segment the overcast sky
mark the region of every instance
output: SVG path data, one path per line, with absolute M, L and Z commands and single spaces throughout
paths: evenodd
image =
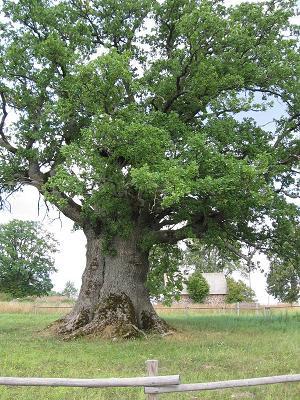
M 56 265 L 58 272 L 53 275 L 53 282 L 55 286 L 55 290 L 62 290 L 66 281 L 70 280 L 74 282 L 77 288 L 80 288 L 82 274 L 85 264 L 85 245 L 86 243 L 84 234 L 80 231 L 72 232 L 73 223 L 68 219 L 53 209 L 49 210 L 48 217 L 46 214 L 46 209 L 42 200 L 40 203 L 40 208 L 38 208 L 39 195 L 34 188 L 26 187 L 23 192 L 15 194 L 11 199 L 11 211 L 0 211 L 0 223 L 5 223 L 12 219 L 30 220 L 39 221 L 43 223 L 46 229 L 53 233 L 55 237 L 60 243 L 60 251 L 56 257 Z M 267 295 L 265 288 L 265 279 L 264 275 L 258 272 L 253 272 L 251 278 L 252 288 L 255 290 L 258 301 L 266 304 L 276 302 L 273 298 Z M 260 116 L 260 122 L 265 123 L 272 120 L 273 115 L 266 113 Z M 261 262 L 262 266 L 267 267 L 267 260 L 261 256 Z M 295 17 L 292 22 L 300 24 L 300 17 Z M 239 4 L 239 0 L 227 1 L 232 4 Z M 240 277 L 236 273 L 235 278 Z

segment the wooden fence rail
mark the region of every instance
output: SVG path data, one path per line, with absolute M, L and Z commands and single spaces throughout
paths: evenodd
M 9 377 L 0 377 L 0 385 L 15 386 L 39 386 L 62 387 L 74 387 L 97 388 L 120 387 L 136 387 L 155 386 L 176 385 L 180 383 L 180 379 L 179 375 L 172 375 L 168 376 L 151 376 L 145 377 L 123 378 L 90 379 L 53 378 L 31 378 Z
M 266 377 L 247 379 L 220 381 L 204 383 L 186 384 L 181 384 L 172 386 L 150 387 L 145 387 L 145 394 L 155 394 L 177 392 L 201 391 L 208 390 L 213 390 L 231 388 L 242 387 L 246 387 L 270 384 L 286 383 L 291 382 L 300 382 L 300 373 L 295 375 L 284 375 L 278 376 Z
M 252 311 L 259 315 L 259 312 L 263 312 L 264 315 L 272 310 L 285 310 L 296 309 L 300 308 L 300 305 L 287 305 L 283 304 L 273 305 L 261 305 L 257 303 L 249 304 L 237 303 L 230 304 L 215 306 L 203 306 L 201 305 L 197 306 L 187 304 L 183 306 L 167 306 L 155 305 L 154 308 L 158 311 L 181 311 L 185 312 L 190 311 L 194 311 L 209 310 L 214 311 L 216 310 L 226 312 L 236 312 L 239 316 L 241 311 Z M 33 303 L 33 309 L 35 312 L 40 309 L 72 309 L 74 306 L 52 306 L 44 305 L 40 306 Z
M 300 374 L 256 378 L 235 380 L 220 381 L 204 383 L 184 384 L 180 384 L 180 376 L 176 375 L 158 376 L 158 360 L 147 360 L 146 365 L 148 376 L 144 377 L 122 378 L 83 379 L 65 378 L 35 378 L 13 377 L 0 377 L 0 385 L 11 386 L 39 386 L 58 387 L 56 386 L 71 387 L 100 388 L 121 387 L 144 387 L 144 391 L 148 400 L 157 400 L 160 393 L 188 392 L 192 391 L 215 390 L 219 389 L 254 386 L 270 384 L 276 384 L 292 382 L 300 382 Z

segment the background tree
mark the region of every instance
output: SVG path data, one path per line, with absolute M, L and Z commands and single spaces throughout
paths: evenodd
M 194 272 L 188 279 L 186 283 L 187 285 L 187 289 L 190 297 L 194 302 L 199 303 L 203 303 L 206 297 L 208 296 L 209 292 L 209 287 L 208 283 L 201 273 L 199 272 Z
M 300 269 L 298 264 L 297 268 L 293 263 L 284 263 L 280 260 L 273 260 L 270 265 L 270 270 L 267 276 L 267 290 L 269 294 L 270 294 L 280 301 L 290 303 L 297 302 L 300 298 Z
M 132 336 L 143 330 L 166 331 L 169 327 L 155 315 L 145 284 L 149 268 L 149 255 L 154 245 L 174 245 L 181 239 L 196 238 L 220 248 L 225 246 L 238 255 L 246 243 L 265 253 L 286 253 L 294 250 L 282 247 L 283 236 L 292 236 L 299 221 L 299 209 L 286 201 L 286 196 L 298 196 L 296 184 L 299 162 L 299 59 L 298 30 L 289 23 L 297 2 L 287 0 L 261 2 L 230 7 L 217 0 L 167 0 L 163 2 L 152 0 L 93 0 L 87 1 L 71 0 L 3 0 L 1 16 L 0 76 L 1 117 L 0 122 L 0 177 L 2 198 L 26 184 L 31 185 L 83 230 L 87 238 L 87 263 L 78 300 L 73 310 L 58 326 L 60 333 L 75 335 L 103 331 L 108 325 L 113 335 Z M 253 117 L 256 112 L 264 113 L 280 101 L 284 114 L 277 113 L 272 125 L 259 126 Z
M 77 297 L 78 293 L 78 291 L 75 286 L 73 282 L 71 281 L 67 281 L 63 290 L 61 293 L 62 295 L 67 297 L 69 298 L 73 298 L 73 299 Z
M 40 224 L 32 221 L 24 221 L 14 220 L 8 223 L 0 225 L 0 292 L 8 293 L 16 297 L 47 295 L 53 286 L 50 277 L 51 273 L 55 272 L 53 255 L 57 250 L 57 244 L 52 235 L 44 230 Z
M 183 264 L 183 259 L 184 253 L 181 248 L 176 245 L 163 244 L 159 246 L 157 245 L 152 248 L 149 258 L 150 268 L 147 281 L 147 287 L 149 290 L 151 296 L 157 301 L 163 301 L 164 304 L 171 305 L 173 300 L 179 300 L 181 292 L 183 289 L 183 284 L 187 276 L 188 271 Z
M 228 291 L 226 297 L 226 302 L 229 303 L 233 303 L 242 302 L 251 303 L 255 301 L 255 292 L 241 280 L 235 281 L 233 278 L 227 277 L 226 282 L 227 280 L 227 289 Z
M 227 249 L 222 249 L 226 251 L 221 252 L 221 250 L 215 247 L 207 245 L 199 240 L 191 240 L 187 243 L 187 247 L 184 253 L 184 264 L 187 269 L 193 267 L 197 271 L 206 273 L 223 272 L 226 276 L 237 270 L 241 270 L 243 268 L 242 261 L 240 257 L 236 257 Z

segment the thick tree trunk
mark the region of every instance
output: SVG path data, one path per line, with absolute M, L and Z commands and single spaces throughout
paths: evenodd
M 65 334 L 70 334 L 87 325 L 93 318 L 95 310 L 98 305 L 100 296 L 100 291 L 102 287 L 104 279 L 104 272 L 105 260 L 101 250 L 101 244 L 102 238 L 91 229 L 85 229 L 84 232 L 87 240 L 86 249 L 86 266 L 82 278 L 82 283 L 79 295 L 74 307 L 68 315 L 59 321 L 59 332 Z
M 89 334 L 98 334 L 104 337 L 120 337 L 127 338 L 134 337 L 147 332 L 165 333 L 169 331 L 168 325 L 158 317 L 150 301 L 148 291 L 145 286 L 148 270 L 148 254 L 142 252 L 138 246 L 138 232 L 133 233 L 130 237 L 126 239 L 119 237 L 115 238 L 112 245 L 114 255 L 103 255 L 101 248 L 101 237 L 96 235 L 91 231 L 87 231 L 87 264 L 82 280 L 82 285 L 79 297 L 71 313 L 59 322 L 58 329 L 60 333 L 70 337 L 74 337 Z

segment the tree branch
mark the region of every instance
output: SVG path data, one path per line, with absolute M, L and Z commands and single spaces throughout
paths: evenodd
M 240 258 L 247 262 L 248 265 L 251 261 L 253 257 L 253 255 L 252 253 L 249 255 L 248 256 L 244 254 L 233 245 L 230 243 L 223 241 L 222 241 L 225 247 L 233 254 L 239 258 Z
M 270 89 L 266 89 L 258 87 L 245 87 L 242 89 L 253 92 L 266 93 L 272 95 L 276 97 L 279 97 L 291 107 L 293 107 L 292 106 L 288 100 L 284 98 L 284 97 L 283 93 L 281 93 L 275 90 Z
M 94 44 L 98 44 L 104 46 L 105 46 L 105 44 L 98 31 L 98 29 L 94 22 L 91 18 L 88 12 L 88 10 L 84 10 L 82 6 L 83 5 L 82 2 L 77 2 L 73 0 L 70 0 L 70 2 L 78 12 L 81 17 L 88 22 L 90 26 L 92 29 L 92 34 L 95 38 Z
M 172 97 L 167 100 L 163 108 L 163 112 L 168 112 L 171 108 L 173 104 L 178 98 L 187 93 L 187 92 L 182 89 L 182 80 L 186 78 L 187 77 L 189 73 L 189 69 L 192 64 L 194 58 L 196 54 L 196 51 L 195 51 L 191 53 L 188 61 L 181 72 L 176 78 L 176 89 L 175 93 Z
M 158 243 L 162 243 L 175 244 L 179 241 L 187 238 L 191 236 L 191 233 L 201 240 L 207 230 L 207 218 L 203 215 L 200 216 L 194 216 L 193 221 L 188 223 L 184 226 L 178 229 L 160 230 L 155 232 L 154 236 Z
M 54 203 L 55 205 L 64 215 L 80 225 L 83 223 L 81 215 L 82 207 L 71 198 L 66 195 L 66 194 L 55 189 L 52 189 L 52 193 L 60 199 L 64 201 L 67 205 L 60 205 L 58 202 Z M 33 161 L 29 161 L 28 176 L 30 180 L 29 184 L 37 189 L 42 195 L 46 195 L 46 191 L 43 186 L 49 178 L 49 174 L 41 172 L 38 163 Z
M 2 100 L 2 107 L 1 105 L 2 111 L 2 117 L 0 123 L 0 146 L 3 147 L 10 152 L 15 154 L 17 151 L 17 149 L 9 143 L 8 139 L 7 138 L 4 133 L 4 129 L 5 121 L 8 115 L 7 109 L 7 105 L 4 93 L 2 92 L 0 92 L 1 102 Z
M 290 117 L 286 122 L 289 124 L 290 123 L 294 124 L 287 129 L 283 131 L 281 134 L 279 134 L 273 146 L 274 148 L 278 148 L 284 138 L 286 137 L 287 133 L 291 133 L 292 132 L 300 126 L 300 113 L 296 113 Z M 298 121 L 294 121 L 297 120 L 298 118 Z

